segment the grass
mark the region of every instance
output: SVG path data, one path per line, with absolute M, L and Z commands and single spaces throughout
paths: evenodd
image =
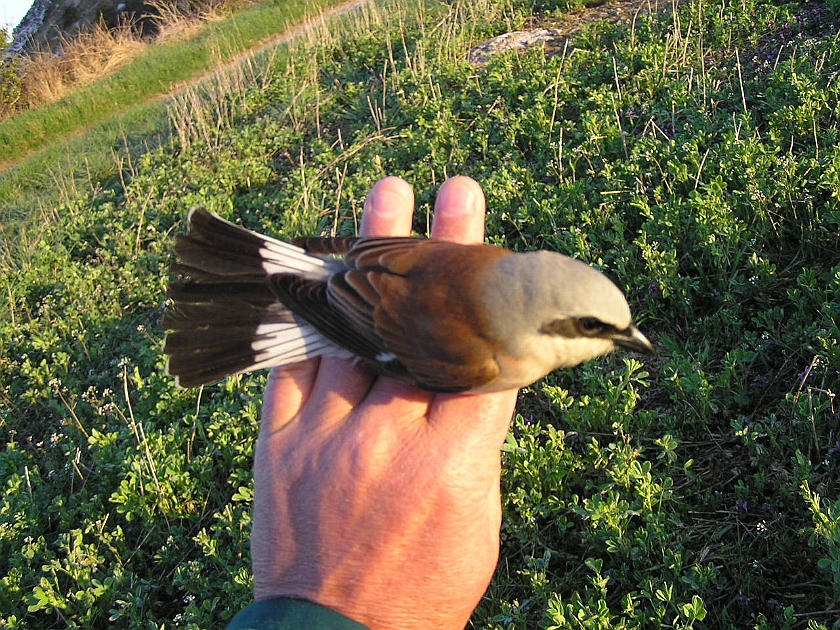
M 265 374 L 248 375 L 196 391 L 180 391 L 164 376 L 160 325 L 171 237 L 190 207 L 200 205 L 278 236 L 355 230 L 366 190 L 383 174 L 400 174 L 415 186 L 419 206 L 414 229 L 426 232 L 437 185 L 449 174 L 469 174 L 481 182 L 488 196 L 487 240 L 519 249 L 541 247 L 570 253 L 605 270 L 627 293 L 641 326 L 660 350 L 652 360 L 616 355 L 551 375 L 523 392 L 504 451 L 502 555 L 494 581 L 470 624 L 476 628 L 836 628 L 840 622 L 840 414 L 836 393 L 840 387 L 840 173 L 837 17 L 831 4 L 691 1 L 655 17 L 640 16 L 630 25 L 585 25 L 564 53 L 504 53 L 479 70 L 465 63 L 470 44 L 528 22 L 531 4 L 487 2 L 376 6 L 310 33 L 289 56 L 255 58 L 235 75 L 184 95 L 169 106 L 172 143 L 121 164 L 123 176 L 106 186 L 69 192 L 59 207 L 42 211 L 3 252 L 0 312 L 0 483 L 0 624 L 15 628 L 220 627 L 250 598 L 249 543 L 252 450 Z
M 80 32 L 75 38 L 69 39 L 62 36 L 59 45 L 62 53 L 56 54 L 51 50 L 40 50 L 27 55 L 25 59 L 19 61 L 23 70 L 20 76 L 21 94 L 17 102 L 11 104 L 4 117 L 14 112 L 13 108 L 34 109 L 56 101 L 83 86 L 93 83 L 134 59 L 146 47 L 131 21 L 123 21 L 114 28 L 109 28 L 103 21 L 93 25 L 90 30 Z
M 25 215 L 32 202 L 28 198 L 32 191 L 47 191 L 42 204 L 47 205 L 56 201 L 49 194 L 56 172 L 86 172 L 94 182 L 115 176 L 113 154 L 122 153 L 125 148 L 134 149 L 133 142 L 126 148 L 125 142 L 137 138 L 142 152 L 158 141 L 159 131 L 167 128 L 163 105 L 157 101 L 168 96 L 199 76 L 213 72 L 219 67 L 304 19 L 315 16 L 339 1 L 327 0 L 299 3 L 277 0 L 263 3 L 219 20 L 208 21 L 186 40 L 168 38 L 133 55 L 132 61 L 118 72 L 107 73 L 101 80 L 83 85 L 53 103 L 0 120 L 0 146 L 5 147 L 0 162 L 4 172 L 0 172 L 0 218 L 8 219 Z M 91 148 L 91 128 L 96 139 Z M 84 134 L 81 143 L 75 140 Z M 51 77 L 44 81 L 56 83 Z
M 57 138 L 113 116 L 114 111 L 129 107 L 141 100 L 167 94 L 181 82 L 193 79 L 196 75 L 214 70 L 223 63 L 308 16 L 316 15 L 332 3 L 325 1 L 308 3 L 266 2 L 222 20 L 207 22 L 202 30 L 186 41 L 166 41 L 148 48 L 144 54 L 138 55 L 124 71 L 111 74 L 101 81 L 74 91 L 58 102 L 31 112 L 24 112 L 0 123 L 0 140 L 12 155 L 24 155 Z

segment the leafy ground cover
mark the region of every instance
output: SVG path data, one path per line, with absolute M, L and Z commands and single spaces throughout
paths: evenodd
M 652 360 L 616 355 L 554 374 L 524 392 L 505 449 L 503 548 L 496 578 L 471 623 L 475 628 L 833 628 L 840 626 L 840 348 L 840 176 L 837 11 L 835 3 L 691 0 L 661 15 L 639 17 L 630 25 L 588 24 L 561 53 L 505 53 L 478 70 L 465 61 L 470 44 L 569 7 L 490 0 L 478 3 L 372 5 L 341 26 L 316 30 L 291 58 L 265 58 L 247 81 L 222 81 L 173 104 L 173 146 L 153 150 L 127 165 L 120 184 L 80 191 L 5 249 L 0 324 L 0 483 L 0 624 L 20 628 L 218 628 L 249 600 L 250 465 L 264 374 L 237 377 L 201 390 L 178 391 L 164 374 L 160 329 L 170 241 L 188 209 L 199 204 L 253 228 L 287 236 L 319 232 L 354 233 L 366 191 L 379 176 L 399 174 L 415 185 L 419 207 L 414 228 L 426 232 L 436 187 L 448 174 L 468 174 L 480 181 L 488 196 L 488 240 L 515 248 L 548 248 L 572 254 L 603 269 L 626 290 L 641 326 L 660 350 Z

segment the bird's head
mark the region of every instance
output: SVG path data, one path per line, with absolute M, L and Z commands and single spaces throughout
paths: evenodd
M 503 292 L 487 293 L 489 309 L 500 324 L 499 332 L 510 341 L 510 353 L 543 353 L 546 366 L 568 367 L 609 352 L 618 347 L 651 354 L 654 348 L 633 323 L 629 306 L 621 290 L 601 272 L 582 262 L 557 253 L 539 251 L 507 256 L 499 260 L 493 273 L 498 275 L 492 282 L 504 287 Z

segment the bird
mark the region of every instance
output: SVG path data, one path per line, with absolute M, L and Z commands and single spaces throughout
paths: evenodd
M 286 243 L 231 223 L 201 207 L 189 212 L 187 233 L 176 236 L 165 317 L 167 370 L 179 387 L 194 387 L 218 381 L 230 375 L 328 356 L 352 358 L 377 373 L 438 393 L 476 393 L 525 388 L 557 368 L 568 368 L 619 348 L 651 354 L 654 347 L 634 324 L 627 301 L 621 290 L 601 272 L 579 260 L 548 250 L 517 252 L 487 244 L 463 244 L 419 237 L 301 237 Z

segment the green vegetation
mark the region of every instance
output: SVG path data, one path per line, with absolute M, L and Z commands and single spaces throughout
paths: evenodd
M 237 377 L 199 391 L 178 391 L 163 373 L 161 326 L 170 242 L 188 209 L 198 204 L 257 229 L 285 236 L 324 231 L 354 233 L 365 193 L 379 176 L 400 174 L 415 186 L 419 206 L 414 228 L 425 233 L 437 187 L 448 174 L 469 174 L 482 184 L 488 196 L 488 240 L 515 248 L 549 248 L 572 254 L 601 268 L 626 290 L 639 322 L 660 350 L 652 360 L 617 354 L 549 377 L 524 392 L 504 453 L 502 555 L 496 577 L 472 622 L 475 628 L 836 628 L 840 619 L 840 298 L 840 63 L 836 3 L 698 0 L 627 26 L 585 25 L 565 52 L 504 53 L 477 70 L 466 63 L 467 49 L 484 37 L 525 25 L 533 6 L 516 0 L 374 7 L 310 34 L 292 56 L 251 60 L 246 80 L 233 75 L 180 98 L 170 106 L 173 143 L 124 164 L 120 183 L 78 191 L 4 244 L 0 290 L 0 484 L 0 625 L 15 628 L 220 628 L 250 597 L 248 542 L 252 452 L 265 374 Z
M 6 28 L 0 28 L 0 68 L 0 116 L 7 107 L 14 106 L 20 99 L 22 88 L 22 81 L 16 70 L 15 64 L 4 59 L 8 47 L 11 42 L 11 35 Z
M 149 48 L 122 71 L 70 94 L 59 102 L 0 121 L 0 141 L 12 155 L 27 153 L 43 146 L 56 138 L 113 116 L 114 110 L 125 109 L 144 99 L 167 93 L 180 82 L 191 79 L 197 74 L 213 70 L 220 64 L 306 17 L 314 15 L 332 3 L 320 0 L 304 3 L 266 2 L 217 22 L 207 23 L 197 35 L 186 41 L 164 42 Z
M 32 207 L 31 192 L 55 186 L 54 175 L 58 171 L 83 173 L 97 181 L 116 175 L 114 152 L 121 153 L 127 148 L 137 154 L 159 144 L 159 130 L 167 127 L 165 105 L 155 99 L 168 95 L 180 85 L 212 71 L 304 19 L 313 17 L 342 0 L 309 0 L 305 3 L 286 0 L 270 0 L 220 20 L 207 22 L 187 41 L 178 38 L 149 46 L 122 70 L 107 75 L 101 80 L 72 91 L 58 101 L 0 120 L 0 165 L 16 164 L 15 168 L 0 174 L 0 219 L 19 216 Z M 0 102 L 7 103 L 19 97 L 20 85 L 13 63 L 3 63 L 0 67 Z M 45 204 L 55 203 L 55 197 L 46 194 Z M 92 133 L 79 140 L 78 135 L 92 128 Z M 85 51 L 82 57 L 98 54 L 94 51 Z

